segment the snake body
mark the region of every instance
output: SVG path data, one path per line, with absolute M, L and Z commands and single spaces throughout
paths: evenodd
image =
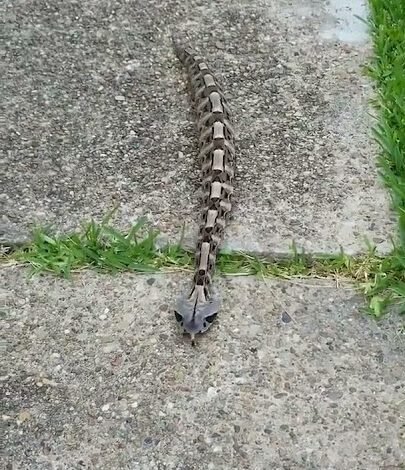
M 219 300 L 213 293 L 211 285 L 219 246 L 222 240 L 227 218 L 232 208 L 231 201 L 235 163 L 234 130 L 232 126 L 231 112 L 220 85 L 204 59 L 180 40 L 173 36 L 174 47 L 178 57 L 187 71 L 195 110 L 199 147 L 199 158 L 201 163 L 203 196 L 201 218 L 195 256 L 195 269 L 191 292 L 188 296 L 178 299 L 175 314 L 176 319 L 185 332 L 190 334 L 194 346 L 195 335 L 208 329 L 217 315 L 219 308 Z

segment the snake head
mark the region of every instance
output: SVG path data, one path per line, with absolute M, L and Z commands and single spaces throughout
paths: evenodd
M 211 299 L 204 302 L 200 302 L 188 299 L 189 298 L 180 298 L 177 302 L 176 307 L 174 312 L 176 320 L 185 333 L 188 333 L 191 337 L 191 342 L 194 347 L 195 343 L 195 335 L 199 333 L 204 333 L 212 324 L 219 310 L 220 304 L 219 299 Z

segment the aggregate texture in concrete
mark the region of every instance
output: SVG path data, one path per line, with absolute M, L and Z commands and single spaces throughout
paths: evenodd
M 263 282 L 253 278 L 217 279 L 225 302 L 219 318 L 208 333 L 200 338 L 196 349 L 179 333 L 169 306 L 174 298 L 184 287 L 185 277 L 178 275 L 138 276 L 134 275 L 104 276 L 88 272 L 77 276 L 71 281 L 45 277 L 28 278 L 26 269 L 10 267 L 0 270 L 2 325 L 5 347 L 2 355 L 4 370 L 1 381 L 3 426 L 3 468 L 23 470 L 95 469 L 168 470 L 270 470 L 364 470 L 401 469 L 405 459 L 405 339 L 393 317 L 377 322 L 361 313 L 362 301 L 350 288 L 337 288 L 328 283 Z
M 2 79 L 0 85 L 0 114 L 5 117 L 1 130 L 1 240 L 9 244 L 27 240 L 32 224 L 50 224 L 60 230 L 70 230 L 92 217 L 98 220 L 117 204 L 121 205 L 117 221 L 124 228 L 143 214 L 169 238 L 178 236 L 184 223 L 195 238 L 200 181 L 194 125 L 184 73 L 173 52 L 170 37 L 173 30 L 187 31 L 191 45 L 204 55 L 222 83 L 234 113 L 238 140 L 238 161 L 234 219 L 226 235 L 229 248 L 272 253 L 287 252 L 292 241 L 312 252 L 337 252 L 342 245 L 348 253 L 363 251 L 365 235 L 382 251 L 389 250 L 389 237 L 395 231 L 386 193 L 380 186 L 374 164 L 377 151 L 370 138 L 371 119 L 368 113 L 372 87 L 361 71 L 371 49 L 361 22 L 354 19 L 354 13 L 365 13 L 362 0 L 329 3 L 323 0 L 147 0 L 89 0 L 82 2 L 74 0 L 5 0 L 0 3 Z

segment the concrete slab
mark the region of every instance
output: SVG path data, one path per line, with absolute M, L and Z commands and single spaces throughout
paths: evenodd
M 378 323 L 358 312 L 363 302 L 349 289 L 337 289 L 327 282 L 312 286 L 308 283 L 264 282 L 250 278 L 218 280 L 224 299 L 224 307 L 215 326 L 200 339 L 195 349 L 179 334 L 168 306 L 184 284 L 184 276 L 151 276 L 121 275 L 114 277 L 85 273 L 75 278 L 73 282 L 46 277 L 28 279 L 26 269 L 9 267 L 1 269 L 2 327 L 4 339 L 2 390 L 2 411 L 5 428 L 3 460 L 7 469 L 59 469 L 66 468 L 111 469 L 236 469 L 251 470 L 306 469 L 363 470 L 400 469 L 405 460 L 404 429 L 405 418 L 404 337 L 397 330 L 398 322 L 386 319 Z
M 346 23 L 337 24 L 339 12 L 323 0 L 224 0 L 220 2 L 157 0 L 79 2 L 60 0 L 49 2 L 6 0 L 0 5 L 3 28 L 1 111 L 6 120 L 1 132 L 3 176 L 1 202 L 4 209 L 1 220 L 3 242 L 23 241 L 32 222 L 50 223 L 63 230 L 73 229 L 82 220 L 103 215 L 117 203 L 122 204 L 118 222 L 125 226 L 143 214 L 168 236 L 178 235 L 184 222 L 194 237 L 198 207 L 199 170 L 195 153 L 196 143 L 183 72 L 174 55 L 169 38 L 173 28 L 187 30 L 193 45 L 203 53 L 222 81 L 235 115 L 239 152 L 235 219 L 226 236 L 230 248 L 264 252 L 287 252 L 292 239 L 311 252 L 338 251 L 340 244 L 350 253 L 361 251 L 365 234 L 383 251 L 390 249 L 387 240 L 394 231 L 386 195 L 377 182 L 374 160 L 376 150 L 369 138 L 370 121 L 367 102 L 371 95 L 371 84 L 361 75 L 361 66 L 370 50 L 362 35 L 353 34 L 353 21 L 348 22 L 349 34 L 340 34 Z M 351 10 L 340 9 L 348 19 L 352 20 Z M 350 8 L 357 14 L 357 0 Z

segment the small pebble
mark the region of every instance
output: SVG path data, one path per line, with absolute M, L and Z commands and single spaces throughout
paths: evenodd
M 21 424 L 25 422 L 26 421 L 31 419 L 31 413 L 27 411 L 21 411 L 18 416 L 17 421 L 18 424 Z
M 153 439 L 150 437 L 148 437 L 144 439 L 143 444 L 144 447 L 149 447 L 153 446 Z
M 109 404 L 104 404 L 106 405 L 103 405 L 101 409 L 102 409 L 103 413 L 104 412 L 108 411 L 110 406 Z
M 125 97 L 121 95 L 117 95 L 119 96 L 115 96 L 115 100 L 119 102 L 121 102 L 125 101 Z
M 292 319 L 290 315 L 286 312 L 283 312 L 281 318 L 284 323 L 288 323 L 292 321 Z
M 137 67 L 139 67 L 139 63 L 137 62 L 129 62 L 125 67 L 125 68 L 128 72 L 132 72 L 136 70 Z

